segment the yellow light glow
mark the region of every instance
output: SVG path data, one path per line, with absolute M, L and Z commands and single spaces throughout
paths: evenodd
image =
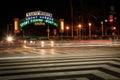
M 62 20 L 61 25 L 61 30 L 64 30 L 64 24 Z
M 69 30 L 69 26 L 66 26 L 66 30 Z
M 18 30 L 18 23 L 19 22 L 15 21 L 15 31 Z
M 60 19 L 60 28 L 61 32 L 64 32 L 64 19 Z
M 45 23 L 41 22 L 38 22 L 34 23 L 34 25 L 45 25 Z
M 89 21 L 88 25 L 91 26 L 92 25 Z
M 78 27 L 81 28 L 81 24 L 79 24 Z
M 18 23 L 19 19 L 17 18 L 15 18 L 14 21 L 14 32 L 17 33 L 19 32 L 19 28 Z

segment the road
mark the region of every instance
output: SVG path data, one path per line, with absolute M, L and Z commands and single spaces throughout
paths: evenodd
M 60 48 L 42 49 L 37 49 L 33 48 L 29 49 L 20 49 L 8 50 L 4 50 L 0 52 L 0 80 L 120 80 L 120 47 L 76 47 L 73 48 Z

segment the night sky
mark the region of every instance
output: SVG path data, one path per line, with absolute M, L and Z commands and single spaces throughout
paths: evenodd
M 8 0 L 10 1 L 6 0 L 5 1 L 1 1 L 0 4 L 1 13 L 0 18 L 0 38 L 6 31 L 7 24 L 13 24 L 13 19 L 17 17 L 17 18 L 21 19 L 25 17 L 25 13 L 27 12 L 36 11 L 40 10 L 41 11 L 52 13 L 54 18 L 57 19 L 63 18 L 65 19 L 65 23 L 69 23 L 71 18 L 70 17 L 70 0 L 13 0 L 15 1 Z M 109 16 L 110 10 L 110 6 L 113 5 L 114 5 L 116 14 L 118 19 L 120 18 L 120 0 L 87 0 L 82 0 L 82 7 L 87 10 L 89 11 L 94 10 L 102 12 L 103 10 L 103 1 L 104 1 L 105 5 L 104 6 L 106 16 Z M 81 0 L 73 0 L 73 12 L 74 14 L 72 15 L 76 16 L 76 13 L 80 11 L 81 4 Z M 101 15 L 103 15 L 102 13 Z

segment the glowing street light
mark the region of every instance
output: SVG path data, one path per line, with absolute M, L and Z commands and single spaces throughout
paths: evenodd
M 104 35 L 104 30 L 103 25 L 103 21 L 101 21 L 101 26 L 102 34 L 102 38 Z
M 91 25 L 92 25 L 89 21 L 88 26 L 89 24 L 89 37 L 91 40 Z
M 81 26 L 82 28 L 81 24 L 78 25 L 79 31 L 79 35 L 81 38 Z
M 68 36 L 69 26 L 66 26 L 67 34 L 67 38 Z

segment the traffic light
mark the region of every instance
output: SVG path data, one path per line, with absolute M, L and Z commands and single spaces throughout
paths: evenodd
M 116 30 L 116 27 L 114 25 L 113 30 Z
M 112 18 L 110 18 L 109 21 L 111 23 L 115 20 Z
M 106 19 L 103 21 L 107 23 L 109 21 Z
M 112 30 L 116 30 L 117 29 L 116 26 L 112 26 L 111 28 Z

